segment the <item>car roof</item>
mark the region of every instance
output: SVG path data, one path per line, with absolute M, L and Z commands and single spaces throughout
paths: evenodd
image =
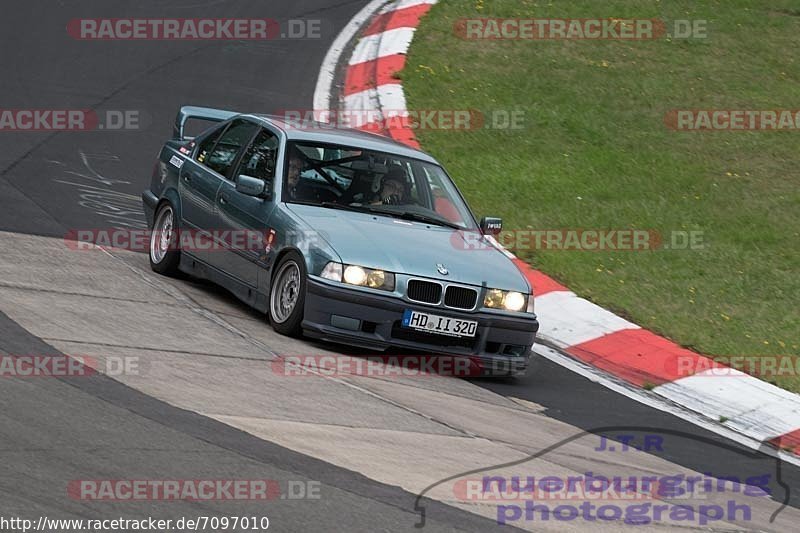
M 313 121 L 304 121 L 309 127 L 299 128 L 279 116 L 264 114 L 251 114 L 246 115 L 268 123 L 282 130 L 289 141 L 309 141 L 350 146 L 418 159 L 438 165 L 440 164 L 431 156 L 423 151 L 411 148 L 388 137 L 355 129 L 335 126 L 329 124 Z

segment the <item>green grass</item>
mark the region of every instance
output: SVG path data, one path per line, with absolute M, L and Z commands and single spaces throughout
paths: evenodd
M 798 355 L 800 343 L 800 132 L 676 132 L 666 128 L 662 117 L 670 109 L 800 109 L 800 15 L 795 0 L 720 0 L 716 1 L 576 0 L 565 2 L 447 0 L 434 6 L 416 33 L 402 77 L 411 109 L 524 110 L 525 129 L 508 131 L 417 131 L 422 147 L 442 160 L 478 214 L 503 216 L 505 229 L 640 228 L 664 232 L 702 230 L 706 245 L 702 250 L 661 250 L 642 252 L 519 251 L 520 257 L 569 286 L 573 291 L 687 347 L 709 355 Z M 467 41 L 454 36 L 453 23 L 462 17 L 623 18 L 708 19 L 710 37 L 704 40 L 610 41 Z M 800 376 L 778 377 L 779 386 L 800 392 Z

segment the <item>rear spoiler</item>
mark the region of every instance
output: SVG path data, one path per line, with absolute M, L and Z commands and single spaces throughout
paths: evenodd
M 190 119 L 197 119 L 216 122 L 222 122 L 241 113 L 219 109 L 191 106 L 182 106 L 175 120 L 173 132 L 173 138 L 179 140 L 185 140 L 184 133 L 185 123 Z

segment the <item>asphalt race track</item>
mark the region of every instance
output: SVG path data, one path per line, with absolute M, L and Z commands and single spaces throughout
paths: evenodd
M 2 108 L 134 110 L 141 121 L 138 130 L 73 132 L 0 132 L 0 350 L 0 354 L 86 354 L 97 359 L 136 356 L 146 363 L 140 374 L 72 379 L 0 379 L 0 515 L 50 518 L 181 517 L 236 515 L 269 516 L 271 528 L 281 531 L 410 531 L 418 520 L 415 494 L 430 483 L 424 472 L 448 475 L 502 462 L 510 449 L 518 459 L 582 431 L 605 427 L 604 435 L 636 435 L 638 443 L 654 432 L 673 435 L 660 452 L 602 459 L 601 463 L 628 465 L 652 472 L 692 471 L 743 477 L 775 471 L 777 461 L 619 394 L 546 360 L 536 373 L 515 381 L 438 379 L 426 381 L 355 378 L 309 381 L 282 378 L 276 367 L 280 354 L 342 353 L 342 347 L 285 338 L 274 334 L 262 317 L 216 287 L 190 280 L 166 280 L 151 273 L 144 253 L 71 250 L 62 239 L 70 230 L 120 227 L 144 228 L 140 194 L 149 182 L 155 154 L 169 133 L 178 107 L 188 104 L 257 112 L 310 108 L 319 67 L 331 41 L 367 1 L 162 1 L 73 3 L 37 0 L 4 5 L 0 51 Z M 261 41 L 80 41 L 68 36 L 67 21 L 87 17 L 169 17 L 322 19 L 322 38 Z M 321 497 L 256 501 L 85 501 L 70 497 L 67 487 L 73 480 L 163 479 L 269 479 L 286 486 L 318 486 Z M 488 531 L 498 526 L 491 514 L 433 494 L 425 503 L 428 530 Z M 800 516 L 800 471 L 783 463 L 780 472 L 789 506 L 775 524 L 759 523 L 761 530 L 783 530 Z M 568 470 L 601 467 L 571 451 L 552 462 Z M 772 500 L 757 514 L 770 515 L 780 506 Z M 444 465 L 436 452 L 453 449 Z M 727 523 L 726 530 L 751 528 Z
M 32 386 L 8 380 L 4 383 L 2 430 L 4 463 L 1 493 L 4 516 L 113 517 L 130 512 L 130 503 L 105 503 L 100 513 L 68 498 L 58 480 L 105 479 L 111 474 L 136 472 L 136 478 L 182 479 L 189 472 L 198 479 L 268 479 L 282 481 L 318 482 L 325 495 L 324 505 L 308 506 L 305 501 L 284 500 L 264 513 L 263 504 L 219 502 L 153 502 L 148 504 L 147 515 L 165 518 L 217 515 L 268 516 L 273 525 L 290 524 L 293 531 L 318 530 L 335 524 L 368 531 L 377 518 L 389 530 L 407 529 L 414 519 L 405 508 L 412 508 L 413 495 L 394 487 L 389 487 L 246 434 L 219 422 L 173 407 L 102 376 L 80 381 L 78 387 L 64 381 L 41 379 Z M 0 317 L 4 353 L 55 353 L 53 349 L 23 330 L 4 315 Z M 457 527 L 476 532 L 492 525 L 488 520 L 432 502 L 439 518 L 432 523 L 433 530 Z

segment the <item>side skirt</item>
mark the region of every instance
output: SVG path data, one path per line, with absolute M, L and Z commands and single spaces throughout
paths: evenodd
M 266 314 L 268 309 L 268 295 L 262 293 L 249 286 L 242 283 L 231 276 L 193 256 L 185 251 L 182 251 L 179 268 L 182 272 L 197 278 L 207 280 L 226 289 L 243 302 L 261 312 Z

